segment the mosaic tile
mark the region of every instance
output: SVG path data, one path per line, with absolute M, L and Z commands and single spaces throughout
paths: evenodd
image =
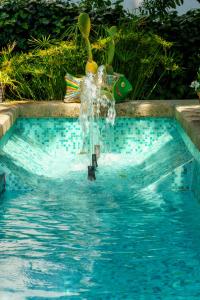
M 99 128 L 101 135 L 101 151 L 125 155 L 130 155 L 141 158 L 144 154 L 145 158 L 150 153 L 153 159 L 159 159 L 159 156 L 153 157 L 153 153 L 156 153 L 166 145 L 174 145 L 178 150 L 176 160 L 180 158 L 182 150 L 188 155 L 188 160 L 168 174 L 161 178 L 158 184 L 162 186 L 166 185 L 173 190 L 188 190 L 192 189 L 198 198 L 199 192 L 199 187 L 200 169 L 199 165 L 200 157 L 199 152 L 194 146 L 175 120 L 168 118 L 143 118 L 139 119 L 127 118 L 118 118 L 113 128 L 107 124 L 101 119 L 99 122 Z M 28 171 L 40 177 L 46 169 L 46 164 L 38 165 L 38 158 L 47 164 L 51 162 L 53 157 L 57 155 L 65 156 L 72 155 L 76 156 L 80 152 L 82 145 L 81 130 L 79 120 L 77 119 L 55 118 L 57 119 L 48 118 L 42 119 L 38 118 L 30 119 L 18 119 L 15 124 L 1 141 L 0 146 L 2 153 L 8 153 L 14 157 L 18 157 L 18 164 L 23 168 L 28 167 Z M 19 185 L 18 175 L 7 172 L 7 187 L 10 189 L 20 189 L 25 190 L 27 187 L 26 183 Z M 1 168 L 5 171 L 6 160 L 4 164 L 5 155 L 1 155 Z M 156 175 L 152 169 L 152 179 Z M 158 153 L 162 157 L 166 153 Z

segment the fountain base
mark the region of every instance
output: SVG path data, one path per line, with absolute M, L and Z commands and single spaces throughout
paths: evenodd
M 96 169 L 98 166 L 97 162 L 97 158 L 96 154 L 92 154 L 92 166 Z
M 0 174 L 0 194 L 4 193 L 6 189 L 6 186 L 5 173 L 1 173 L 3 174 Z
M 96 179 L 95 172 L 95 167 L 93 166 L 88 166 L 88 180 L 93 181 L 97 180 Z

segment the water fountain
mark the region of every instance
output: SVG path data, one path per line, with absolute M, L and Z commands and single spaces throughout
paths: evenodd
M 108 128 L 114 125 L 116 116 L 115 105 L 115 100 L 123 100 L 132 89 L 131 85 L 123 74 L 114 73 L 112 65 L 115 49 L 115 37 L 117 33 L 117 28 L 114 26 L 107 30 L 108 34 L 107 41 L 107 57 L 106 64 L 98 67 L 97 63 L 93 60 L 92 49 L 89 39 L 91 24 L 90 19 L 87 13 L 80 13 L 78 20 L 78 26 L 86 45 L 88 56 L 85 71 L 86 75 L 82 78 L 73 78 L 69 73 L 66 77 L 67 87 L 67 93 L 65 100 L 74 96 L 80 96 L 81 107 L 80 108 L 80 122 L 82 130 L 82 137 L 83 143 L 81 153 L 88 153 L 90 163 L 88 167 L 88 179 L 92 181 L 96 179 L 95 172 L 98 166 L 98 159 L 100 155 L 102 147 L 102 140 L 100 126 L 102 116 L 105 120 L 105 127 Z
M 101 148 L 101 134 L 99 125 L 101 116 L 104 115 L 106 124 L 113 126 L 115 121 L 116 112 L 115 111 L 115 101 L 111 92 L 112 82 L 116 77 L 113 75 L 107 75 L 105 71 L 105 66 L 100 66 L 96 74 L 88 73 L 84 78 L 81 85 L 81 100 L 80 119 L 83 137 L 83 147 L 82 152 L 89 153 L 90 160 L 90 164 L 88 167 L 88 180 L 95 180 L 95 171 L 98 165 L 97 161 L 100 156 Z

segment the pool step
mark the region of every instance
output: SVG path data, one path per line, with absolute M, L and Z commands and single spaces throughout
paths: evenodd
M 175 191 L 187 191 L 192 189 L 192 182 L 193 178 L 194 166 L 195 161 L 193 157 L 187 161 L 173 168 L 168 172 L 165 174 L 161 176 L 155 181 L 151 184 L 151 187 L 155 189 L 165 190 L 168 189 Z
M 1 173 L 0 176 L 0 194 L 4 193 L 6 189 L 6 186 L 5 173 Z

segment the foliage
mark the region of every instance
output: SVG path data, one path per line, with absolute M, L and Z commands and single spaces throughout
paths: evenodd
M 173 56 L 176 60 L 180 68 L 175 72 L 167 71 L 160 84 L 152 95 L 153 98 L 174 99 L 190 99 L 196 97 L 195 93 L 192 89 L 188 88 L 191 82 L 195 79 L 198 68 L 200 64 L 200 34 L 199 36 L 200 28 L 200 9 L 196 9 L 188 12 L 180 17 L 175 13 L 168 14 L 163 21 L 148 18 L 145 20 L 144 29 L 147 33 L 151 30 L 165 39 L 173 42 Z M 160 75 L 155 73 L 151 80 L 153 81 Z
M 7 47 L 2 49 L 0 53 L 0 87 L 3 91 L 3 94 L 5 89 L 5 88 L 16 89 L 15 80 L 11 78 L 12 68 L 11 69 L 10 59 L 12 55 L 12 53 L 16 45 L 14 42 L 13 44 L 9 44 Z
M 147 14 L 152 18 L 153 18 L 157 17 L 161 19 L 168 14 L 170 8 L 176 9 L 176 7 L 182 5 L 184 2 L 184 0 L 143 0 L 141 5 L 139 9 L 142 14 Z
M 83 11 L 87 12 L 90 16 L 92 24 L 96 24 L 100 25 L 101 24 L 108 25 L 112 24 L 113 25 L 118 25 L 127 15 L 127 14 L 123 7 L 123 0 L 117 0 L 113 1 L 109 0 L 82 0 L 80 3 L 80 10 Z
M 179 67 L 175 63 L 172 57 L 168 55 L 169 50 L 173 44 L 166 41 L 157 35 L 150 33 L 151 32 L 146 33 L 140 29 L 140 20 L 135 20 L 124 25 L 120 32 L 118 41 L 116 43 L 116 54 L 113 66 L 115 70 L 126 75 L 126 76 L 133 85 L 133 91 L 131 95 L 131 99 L 149 99 L 149 98 L 168 68 L 173 71 Z M 159 68 L 160 75 L 151 82 L 150 79 L 158 68 Z
M 16 81 L 16 89 L 11 89 L 7 90 L 7 97 L 14 99 L 22 99 L 45 100 L 61 100 L 64 98 L 65 90 L 65 86 L 64 77 L 67 71 L 76 74 L 83 73 L 85 54 L 80 48 L 78 52 L 72 43 L 66 42 L 60 42 L 60 44 L 51 46 L 47 49 L 43 50 L 34 50 L 28 53 L 17 54 L 10 58 L 9 62 L 11 70 L 11 78 Z
M 31 47 L 30 39 L 40 39 L 45 36 L 46 37 L 50 36 L 53 39 L 59 39 L 67 40 L 70 26 L 76 23 L 77 17 L 82 10 L 89 13 L 92 23 L 97 24 L 114 24 L 112 25 L 118 24 L 125 15 L 125 13 L 120 3 L 123 1 L 118 1 L 113 5 L 111 1 L 103 1 L 99 0 L 93 1 L 84 0 L 80 3 L 78 2 L 59 0 L 52 1 L 44 0 L 1 0 L 0 4 L 0 48 L 5 46 L 9 43 L 16 41 L 17 42 L 16 51 L 29 51 Z
M 172 99 L 191 98 L 195 97 L 194 91 L 189 88 L 190 83 L 195 80 L 197 70 L 199 65 L 200 25 L 200 10 L 191 11 L 181 17 L 174 13 L 168 13 L 168 8 L 181 4 L 183 0 L 143 0 L 143 12 L 147 12 L 146 16 L 137 17 L 126 14 L 123 9 L 121 0 L 117 0 L 113 6 L 111 0 L 83 0 L 79 3 L 61 0 L 50 1 L 46 0 L 2 0 L 0 7 L 0 48 L 17 41 L 14 51 L 19 53 L 11 58 L 12 53 L 5 55 L 5 48 L 1 53 L 0 58 L 1 78 L 12 84 L 6 92 L 9 97 L 37 99 L 63 99 L 65 83 L 63 79 L 66 71 L 75 74 L 83 74 L 87 55 L 84 48 L 82 39 L 77 25 L 77 21 L 80 11 L 89 13 L 92 24 L 90 36 L 94 58 L 99 65 L 108 61 L 107 51 L 110 46 L 110 54 L 114 53 L 114 48 L 108 36 L 108 28 L 112 25 L 118 25 L 118 32 L 115 38 L 115 45 L 116 51 L 112 65 L 114 70 L 125 74 L 134 87 L 131 99 Z M 54 53 L 52 58 L 47 54 L 50 52 Z M 28 54 L 20 53 L 21 49 Z
M 9 0 L 7 1 L 2 1 L 0 8 L 0 26 L 1 30 L 0 39 L 0 44 L 3 46 L 10 42 L 15 41 L 17 42 L 17 46 L 16 50 L 27 50 L 29 47 L 28 40 L 32 37 L 36 38 L 41 38 L 41 36 L 47 36 L 50 34 L 54 39 L 65 31 L 65 24 L 69 24 L 70 22 L 74 22 L 75 17 L 77 9 L 75 5 L 73 7 L 66 2 L 64 5 L 62 2 L 63 1 L 49 2 L 41 0 Z
M 87 53 L 85 48 L 82 44 L 81 34 L 79 32 L 71 36 L 71 40 L 66 42 L 57 40 L 45 38 L 38 40 L 31 40 L 34 45 L 36 49 L 26 53 L 15 54 L 9 58 L 10 74 L 11 78 L 16 82 L 16 89 L 11 88 L 7 90 L 7 97 L 11 99 L 60 100 L 64 99 L 65 89 L 64 77 L 67 72 L 75 75 L 84 74 L 85 63 L 87 60 Z M 158 35 L 146 33 L 140 29 L 140 20 L 136 18 L 132 22 L 122 25 L 118 33 L 115 32 L 116 53 L 113 62 L 113 67 L 115 71 L 125 74 L 134 87 L 133 92 L 130 96 L 131 99 L 148 99 L 158 84 L 160 78 L 156 78 L 154 82 L 150 84 L 150 79 L 159 66 L 161 73 L 161 78 L 168 68 L 176 68 L 173 59 L 168 54 L 168 49 L 173 45 L 160 38 Z M 107 61 L 107 50 L 109 47 L 110 39 L 107 35 L 108 29 L 104 27 L 104 37 L 98 40 L 91 45 L 94 53 L 95 59 L 99 65 Z
M 195 92 L 200 93 L 200 67 L 199 67 L 196 78 L 191 84 L 190 86 L 193 88 L 194 88 Z
M 107 74 L 113 74 L 114 71 L 112 65 L 115 53 L 115 40 L 117 33 L 117 27 L 115 26 L 113 26 L 107 30 L 108 38 L 108 43 L 106 57 L 106 70 Z

